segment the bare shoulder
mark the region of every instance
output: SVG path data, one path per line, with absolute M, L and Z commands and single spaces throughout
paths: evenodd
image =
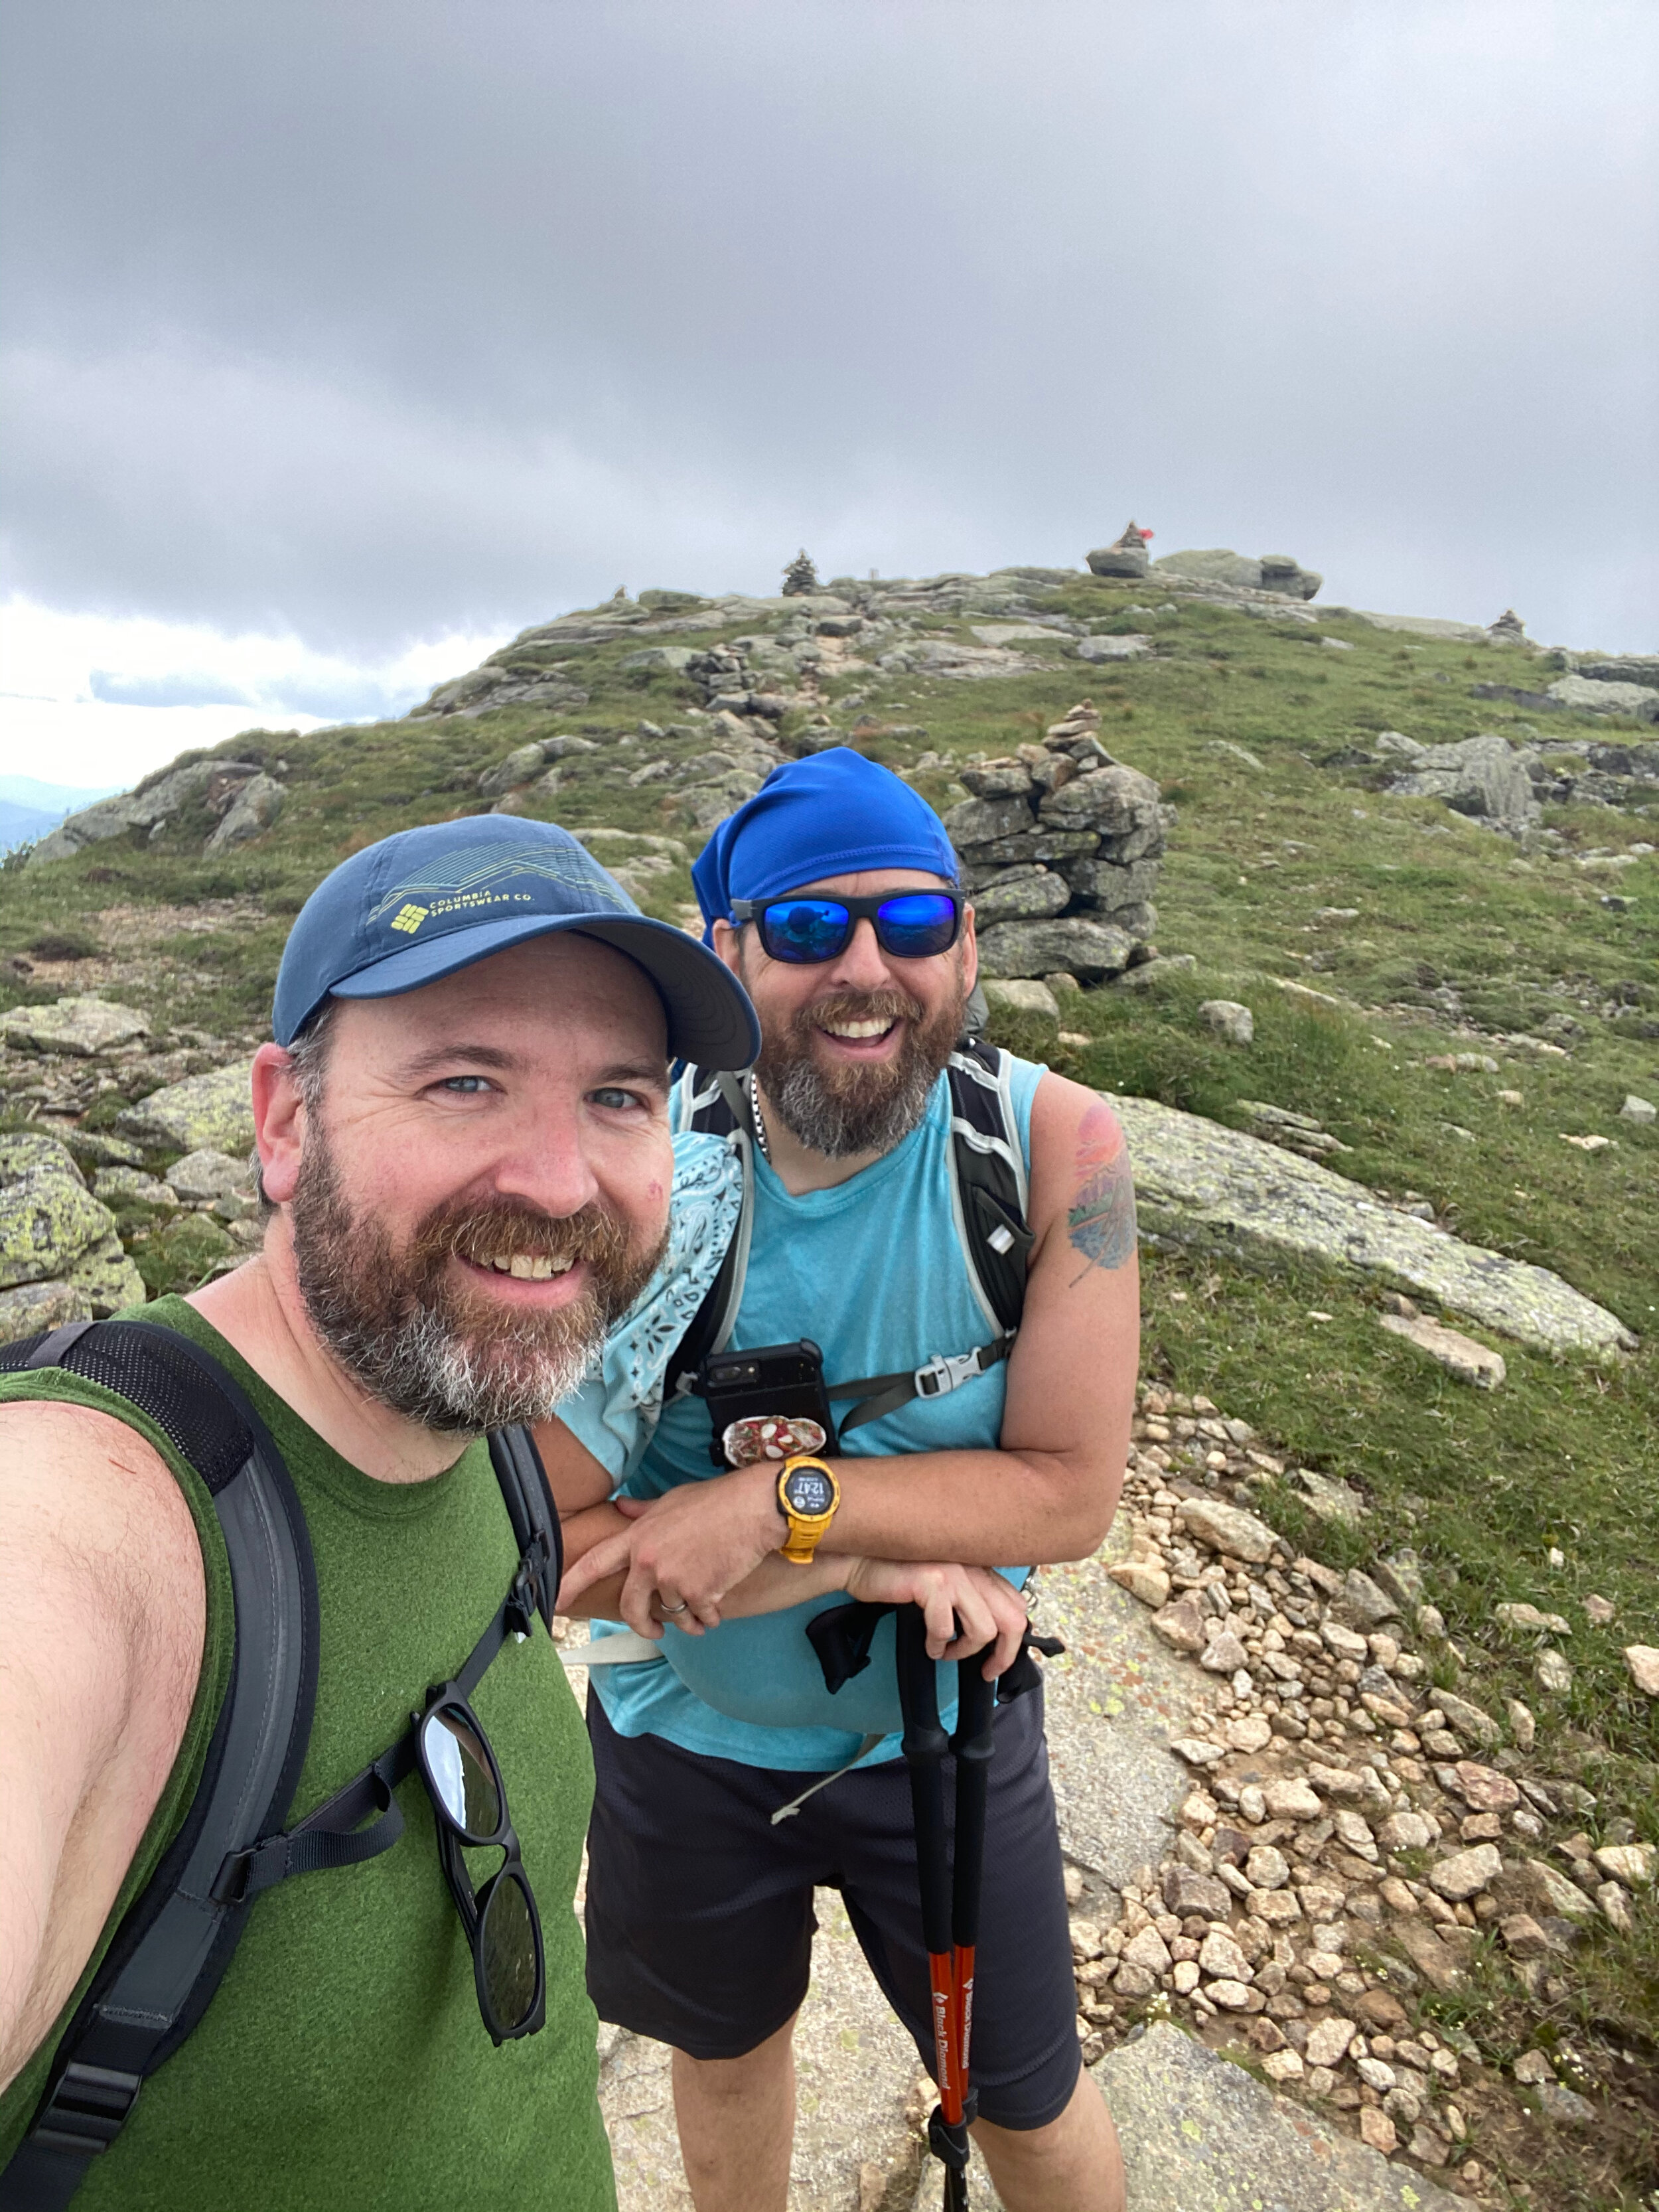
M 1031 1119 L 1031 1217 L 1041 1249 L 1064 1238 L 1085 1268 L 1120 1269 L 1134 1255 L 1136 1239 L 1133 1180 L 1127 1142 L 1121 1121 L 1102 1094 L 1060 1076 L 1047 1073 L 1040 1081 L 1033 1099 Z
M 123 1628 L 141 1630 L 153 1654 L 158 1645 L 202 1648 L 206 1577 L 191 1511 L 169 1467 L 150 1443 L 129 1425 L 96 1409 L 49 1400 L 0 1405 L 0 1573 L 15 1589 L 18 1577 L 33 1575 L 54 1583 L 96 1581 L 101 1609 L 116 1616 Z

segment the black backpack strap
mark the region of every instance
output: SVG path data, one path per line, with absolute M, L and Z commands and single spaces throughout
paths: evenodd
M 739 1218 L 716 1275 L 682 1339 L 669 1358 L 663 1381 L 664 1403 L 690 1389 L 705 1356 L 725 1347 L 740 1303 L 747 1267 L 753 1217 L 752 1126 L 746 1101 L 738 1079 L 726 1073 L 708 1073 L 693 1067 L 682 1078 L 688 1129 L 726 1138 L 738 1155 L 743 1174 Z
M 287 1469 L 262 1419 L 234 1378 L 193 1341 L 155 1323 L 112 1322 L 58 1331 L 0 1349 L 0 1372 L 54 1365 L 111 1389 L 148 1414 L 200 1476 L 212 1499 L 226 1544 L 235 1604 L 235 1641 L 231 1674 L 197 1792 L 179 1832 L 123 1923 L 57 2050 L 46 2095 L 26 2137 L 0 2178 L 0 2212 L 63 2212 L 91 2163 L 119 2134 L 143 2081 L 190 2033 L 210 2001 L 240 1936 L 246 1904 L 215 1894 L 222 1863 L 281 1819 L 293 1796 L 309 1738 L 316 1685 L 318 1615 L 315 1575 L 305 1518 Z
M 415 1731 L 411 1727 L 371 1764 L 291 1828 L 265 1835 L 245 1850 L 227 1856 L 216 1879 L 216 1895 L 240 1905 L 294 1875 L 363 1863 L 396 1844 L 405 1824 L 393 1792 L 416 1765 Z M 539 1612 L 550 1631 L 562 1568 L 562 1534 L 542 1461 L 528 1428 L 515 1426 L 489 1433 L 490 1457 L 519 1549 L 520 1559 L 508 1592 L 454 1680 L 462 1694 L 469 1698 L 510 1635 L 524 1639 Z
M 952 1205 L 963 1249 L 982 1304 L 1006 1334 L 1017 1330 L 1023 1313 L 1028 1257 L 1035 1237 L 1028 1224 L 1029 1181 L 1011 1094 L 1012 1059 L 1006 1052 L 976 1039 L 965 1040 L 951 1055 L 946 1069 L 951 1100 Z

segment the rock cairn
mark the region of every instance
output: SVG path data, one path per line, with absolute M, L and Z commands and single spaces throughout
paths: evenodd
M 1085 699 L 1048 730 L 1042 744 L 1021 746 L 1017 754 L 963 768 L 959 775 L 972 795 L 944 817 L 977 913 L 981 972 L 989 978 L 1030 978 L 1065 972 L 1086 983 L 1099 983 L 1131 967 L 1152 937 L 1158 919 L 1152 900 L 1158 864 L 1176 811 L 1162 803 L 1158 785 L 1142 772 L 1115 761 L 1098 740 L 1099 712 Z
M 1132 519 L 1116 540 L 1109 546 L 1091 550 L 1085 557 L 1088 568 L 1097 575 L 1139 579 L 1147 574 L 1150 557 L 1146 548 L 1153 533 L 1149 530 L 1140 529 Z
M 803 548 L 787 566 L 783 574 L 782 592 L 784 596 L 795 596 L 816 593 L 820 586 L 815 565 Z
M 1572 1781 L 1532 1778 L 1534 1715 L 1512 1700 L 1501 1721 L 1469 1698 L 1436 1686 L 1419 1642 L 1443 1674 L 1462 1664 L 1410 1550 L 1346 1574 L 1298 1554 L 1251 1508 L 1287 1468 L 1211 1401 L 1142 1386 L 1115 1548 L 1128 1550 L 1108 1571 L 1151 1612 L 1152 1630 L 1214 1680 L 1173 1750 L 1194 1774 L 1170 1854 L 1102 1899 L 1087 1896 L 1080 1873 L 1069 1876 L 1080 2032 L 1090 2061 L 1146 2016 L 1179 2008 L 1208 2042 L 1243 2041 L 1276 2086 L 1334 2109 L 1371 2147 L 1480 2184 L 1492 2179 L 1466 2152 L 1472 2125 L 1512 2092 L 1464 2034 L 1422 2024 L 1414 2000 L 1462 1985 L 1479 1934 L 1490 1933 L 1524 1988 L 1543 2004 L 1565 1996 L 1565 1962 L 1591 1925 L 1627 1935 L 1653 1899 L 1659 1855 L 1625 1820 L 1602 1818 L 1599 1847 L 1577 1825 L 1596 1800 Z M 1588 2127 L 1597 2111 L 1568 2070 L 1529 2051 L 1510 2069 L 1558 2123 Z M 1547 1639 L 1568 1630 L 1559 1616 L 1512 1604 L 1498 1607 L 1495 1634 L 1538 1641 L 1540 1689 L 1559 1694 L 1572 1670 Z

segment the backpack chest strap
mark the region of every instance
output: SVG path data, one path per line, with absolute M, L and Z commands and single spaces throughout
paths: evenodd
M 853 1400 L 855 1407 L 837 1424 L 842 1438 L 854 1429 L 884 1418 L 916 1399 L 931 1400 L 950 1394 L 1009 1357 L 1018 1332 L 1011 1330 L 990 1342 L 958 1355 L 934 1355 L 916 1369 L 848 1382 L 830 1387 L 826 1394 L 831 1401 Z

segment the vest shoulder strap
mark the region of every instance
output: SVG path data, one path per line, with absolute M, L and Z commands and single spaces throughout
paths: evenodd
M 954 1388 L 1006 1356 L 1023 1313 L 1028 1257 L 1034 1238 L 1027 1221 L 1030 1182 L 1012 1096 L 1012 1060 L 1009 1054 L 975 1037 L 965 1037 L 951 1056 L 946 1070 L 951 1110 L 951 1176 L 953 1221 L 972 1287 L 996 1339 L 974 1353 L 935 1359 L 917 1374 L 873 1377 L 831 1388 L 831 1399 L 856 1398 L 864 1401 L 839 1425 L 842 1435 L 914 1398 Z M 726 1136 L 740 1152 L 744 1170 L 742 1210 L 737 1231 L 718 1273 L 665 1371 L 664 1401 L 684 1389 L 707 1354 L 726 1346 L 740 1304 L 752 1231 L 753 1172 L 748 1103 L 736 1078 L 688 1069 L 682 1079 L 686 1127 Z

